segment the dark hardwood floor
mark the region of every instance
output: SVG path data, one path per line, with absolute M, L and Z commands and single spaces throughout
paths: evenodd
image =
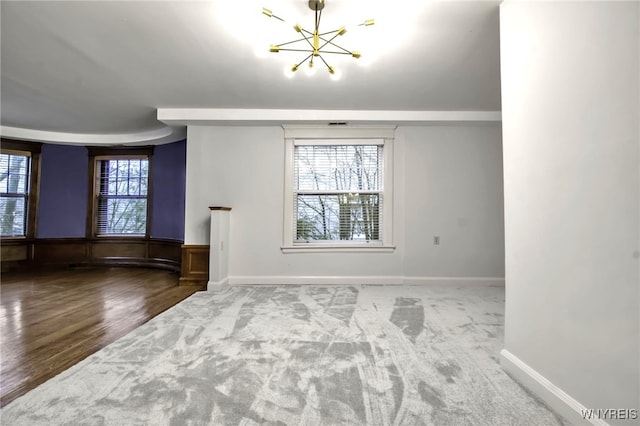
M 9 273 L 3 274 L 0 281 L 0 407 L 5 405 L 129 332 L 202 288 L 193 286 L 178 286 L 178 276 L 167 271 L 137 268 L 81 268 L 67 270 Z

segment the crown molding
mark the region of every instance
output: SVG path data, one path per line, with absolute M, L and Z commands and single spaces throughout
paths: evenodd
M 204 108 L 157 108 L 157 119 L 170 126 L 201 125 L 272 125 L 295 124 L 326 124 L 331 123 L 358 124 L 421 125 L 425 124 L 460 123 L 501 123 L 501 111 L 411 111 L 389 110 L 304 110 L 282 109 L 226 109 Z
M 117 145 L 139 145 L 160 144 L 174 142 L 182 140 L 186 137 L 186 130 L 183 128 L 174 128 L 167 126 L 157 129 L 134 133 L 108 134 L 80 133 L 57 132 L 31 129 L 7 126 L 0 126 L 0 134 L 4 138 L 50 143 L 88 146 L 89 145 L 104 145 L 108 146 Z

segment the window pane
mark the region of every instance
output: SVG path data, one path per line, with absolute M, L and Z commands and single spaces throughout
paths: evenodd
M 122 178 L 126 178 L 128 175 L 128 166 L 129 160 L 116 160 L 117 166 L 117 171 L 118 175 Z
M 98 164 L 107 163 L 104 175 L 100 177 L 100 193 L 106 195 L 146 195 L 147 190 L 148 168 L 148 160 L 142 160 L 136 159 L 134 160 L 105 160 Z M 101 171 L 103 166 L 99 165 Z
M 297 195 L 296 236 L 297 241 L 318 240 L 334 240 L 367 241 L 380 240 L 380 194 L 351 194 L 347 193 L 338 195 Z
M 26 197 L 12 197 L 0 196 L 0 228 L 1 236 L 25 236 L 25 225 Z
M 294 147 L 294 193 L 295 205 L 294 210 L 296 242 L 321 240 L 332 241 L 380 241 L 381 237 L 380 231 L 381 227 L 380 215 L 382 200 L 382 156 L 383 147 L 379 145 L 298 145 Z
M 146 234 L 147 198 L 148 159 L 113 159 L 99 161 L 97 169 L 99 174 L 97 181 L 97 190 L 99 195 L 97 216 L 98 234 L 137 234 L 142 235 Z
M 140 187 L 139 183 L 140 183 L 138 178 L 134 179 L 129 180 L 129 186 L 128 195 L 139 195 L 140 193 Z
M 382 186 L 381 175 L 382 147 L 375 145 L 338 145 L 326 146 L 295 146 L 295 183 L 298 190 L 303 191 L 315 190 L 320 191 L 334 190 L 347 191 L 380 190 Z
M 0 195 L 0 228 L 1 236 L 22 236 L 26 235 L 26 204 L 28 188 L 29 157 L 25 155 L 13 154 L 0 154 Z
M 6 193 L 8 187 L 9 165 L 9 154 L 0 154 L 0 193 Z
M 106 190 L 108 195 L 116 195 L 117 193 L 117 181 L 115 178 L 112 180 L 107 181 L 107 186 Z
M 112 195 L 128 195 L 128 187 L 129 181 L 122 177 L 117 182 L 116 189 L 116 193 L 114 194 L 109 194 Z
M 140 175 L 140 160 L 129 160 L 129 176 L 132 177 L 139 177 Z
M 101 233 L 108 234 L 146 234 L 147 199 L 125 199 L 111 198 L 106 200 L 106 207 L 101 211 L 104 221 L 101 225 Z
M 0 193 L 26 194 L 28 186 L 28 164 L 29 156 L 10 154 L 0 154 L 0 178 L 1 182 Z

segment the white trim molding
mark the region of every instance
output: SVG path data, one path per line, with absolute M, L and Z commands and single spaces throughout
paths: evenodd
M 209 281 L 207 284 L 207 291 L 220 291 L 230 287 L 229 280 L 229 278 L 226 278 L 220 281 Z
M 386 276 L 290 276 L 232 276 L 228 278 L 231 285 L 402 285 L 402 277 Z
M 588 420 L 584 419 L 582 414 L 587 408 L 528 365 L 510 352 L 504 349 L 500 353 L 500 363 L 504 370 L 518 382 L 535 394 L 572 424 L 579 425 L 585 425 L 608 426 L 608 423 L 601 419 L 595 418 Z
M 403 284 L 408 285 L 436 285 L 453 286 L 476 287 L 489 287 L 493 286 L 498 287 L 505 287 L 505 277 L 404 277 Z
M 73 133 L 50 131 L 22 128 L 7 126 L 0 126 L 0 133 L 3 137 L 22 140 L 34 141 L 57 144 L 86 145 L 105 145 L 109 146 L 114 145 L 122 145 L 133 146 L 147 144 L 157 145 L 179 141 L 186 138 L 186 129 L 181 127 L 171 127 L 167 126 L 160 128 L 131 133 L 113 134 Z
M 171 126 L 198 125 L 279 125 L 284 123 L 301 124 L 344 122 L 351 124 L 410 124 L 459 123 L 501 123 L 501 111 L 449 111 L 375 110 L 302 110 L 280 109 L 252 109 L 230 108 L 225 109 L 211 108 L 157 108 L 157 120 Z
M 378 251 L 393 252 L 395 248 L 393 244 L 393 223 L 394 203 L 393 198 L 394 186 L 393 177 L 394 163 L 393 150 L 396 126 L 339 126 L 335 127 L 317 126 L 283 125 L 285 148 L 285 154 L 283 220 L 282 253 L 299 252 L 313 252 L 317 253 L 325 251 L 352 251 L 360 247 L 365 248 L 371 253 L 373 247 L 378 247 Z M 296 194 L 299 193 L 294 180 L 295 158 L 296 147 L 308 145 L 370 145 L 382 147 L 382 164 L 380 172 L 383 178 L 382 187 L 376 189 L 375 193 L 380 196 L 382 205 L 380 213 L 381 232 L 380 241 L 366 242 L 349 241 L 347 245 L 326 241 L 307 241 L 303 243 L 295 241 Z
M 306 246 L 301 244 L 302 245 L 282 247 L 281 248 L 282 253 L 354 253 L 393 253 L 396 248 L 395 246 L 374 244 L 366 245 L 362 244 L 358 245 L 325 245 L 321 246 L 315 245 Z
M 504 286 L 504 278 L 466 277 L 415 277 L 393 276 L 230 276 L 228 279 L 228 285 L 232 286 L 237 285 L 423 285 L 466 286 Z
M 396 125 L 340 125 L 336 126 L 318 125 L 283 124 L 281 127 L 283 128 L 285 139 L 308 139 L 312 140 L 325 139 L 344 139 L 346 143 L 350 139 L 354 140 L 371 139 L 394 139 L 395 135 Z

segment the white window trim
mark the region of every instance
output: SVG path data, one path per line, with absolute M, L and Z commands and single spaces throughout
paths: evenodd
M 283 253 L 370 252 L 392 252 L 396 249 L 393 243 L 393 164 L 393 149 L 394 135 L 396 126 L 348 126 L 332 127 L 322 126 L 283 126 L 285 138 L 285 168 L 283 220 L 283 240 L 281 249 Z M 383 149 L 384 185 L 383 193 L 384 199 L 382 215 L 383 219 L 382 242 L 350 242 L 320 241 L 295 244 L 292 225 L 294 212 L 293 189 L 294 149 L 296 144 L 316 145 L 326 143 L 335 143 L 338 139 L 340 144 L 360 144 L 374 141 L 378 143 L 382 140 Z

